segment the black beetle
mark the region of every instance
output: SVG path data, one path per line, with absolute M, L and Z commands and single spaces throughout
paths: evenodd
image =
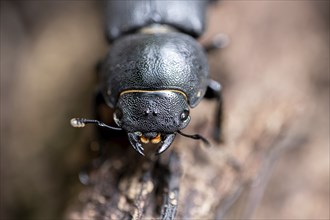
M 189 111 L 199 103 L 203 97 L 218 99 L 218 106 L 215 129 L 215 138 L 220 140 L 221 106 L 221 88 L 220 84 L 208 78 L 208 65 L 205 50 L 195 39 L 203 33 L 206 8 L 208 1 L 164 1 L 160 0 L 146 1 L 107 1 L 107 36 L 112 45 L 110 51 L 100 67 L 100 79 L 99 91 L 102 95 L 105 103 L 111 108 L 115 110 L 113 116 L 115 123 L 120 127 L 113 127 L 96 120 L 80 119 L 72 119 L 71 124 L 75 127 L 82 127 L 87 123 L 97 123 L 108 128 L 127 131 L 130 142 L 134 149 L 143 155 L 143 144 L 151 143 L 159 146 L 157 152 L 159 154 L 165 151 L 172 143 L 177 133 L 190 138 L 200 139 L 207 143 L 206 139 L 199 135 L 187 135 L 180 131 L 188 125 L 190 121 Z

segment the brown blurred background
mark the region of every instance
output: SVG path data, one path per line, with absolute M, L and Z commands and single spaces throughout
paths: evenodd
M 91 116 L 91 101 L 96 81 L 95 65 L 105 54 L 107 50 L 103 27 L 104 26 L 102 3 L 91 1 L 1 1 L 1 219 L 60 219 L 63 212 L 77 194 L 79 184 L 77 175 L 83 163 L 86 140 L 92 139 L 91 129 L 81 130 L 72 129 L 69 125 L 69 118 L 77 116 Z M 248 103 L 257 103 L 268 98 L 263 94 L 271 94 L 278 98 L 277 102 L 294 109 L 302 133 L 306 135 L 307 144 L 287 151 L 277 160 L 262 199 L 253 218 L 266 219 L 329 219 L 329 1 L 223 1 L 211 6 L 208 16 L 208 29 L 201 42 L 206 42 L 219 32 L 229 35 L 230 43 L 225 49 L 213 54 L 210 59 L 213 78 L 220 79 L 228 89 L 228 97 L 236 97 L 237 101 L 227 107 L 233 109 L 233 114 L 248 115 L 251 108 Z M 227 136 L 235 136 L 233 128 L 237 122 L 230 116 L 231 112 L 227 112 L 228 120 Z M 196 108 L 196 114 L 204 110 Z

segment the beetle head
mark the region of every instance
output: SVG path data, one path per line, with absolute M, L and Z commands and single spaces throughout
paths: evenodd
M 129 140 L 134 149 L 143 155 L 143 144 L 151 143 L 159 146 L 157 153 L 161 153 L 169 147 L 175 138 L 176 132 L 186 127 L 190 123 L 189 108 L 185 94 L 177 90 L 162 90 L 156 91 L 134 90 L 129 90 L 122 92 L 118 100 L 114 114 L 114 120 L 118 126 L 127 132 Z
M 185 128 L 190 122 L 189 107 L 185 93 L 178 90 L 158 90 L 154 91 L 140 90 L 126 90 L 119 95 L 114 114 L 114 121 L 119 127 L 110 126 L 98 120 L 81 118 L 75 118 L 71 119 L 71 126 L 80 128 L 83 127 L 87 124 L 93 124 L 113 130 L 125 130 L 128 134 L 129 140 L 133 148 L 141 154 L 144 155 L 143 150 L 144 152 L 143 144 L 153 144 L 158 146 L 157 154 L 164 152 L 172 143 L 177 133 L 181 135 L 189 138 L 202 140 L 207 146 L 210 143 L 202 136 L 198 134 L 190 135 L 181 132 L 181 129 Z M 104 101 L 109 101 L 106 96 Z

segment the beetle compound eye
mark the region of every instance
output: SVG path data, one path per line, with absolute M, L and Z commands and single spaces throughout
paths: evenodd
M 180 117 L 181 121 L 185 121 L 189 116 L 189 110 L 185 110 L 181 113 Z
M 113 115 L 114 120 L 117 125 L 120 126 L 121 126 L 121 122 L 123 115 L 122 111 L 120 109 L 116 109 Z

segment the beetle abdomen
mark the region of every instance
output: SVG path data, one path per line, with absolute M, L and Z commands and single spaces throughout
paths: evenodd
M 154 0 L 126 0 L 124 1 L 108 1 L 106 10 L 107 18 L 107 36 L 110 42 L 115 40 L 123 35 L 131 33 L 141 28 L 154 24 L 165 24 L 173 27 L 185 33 L 198 38 L 204 32 L 205 14 L 205 10 L 209 2 L 206 0 L 198 1 L 184 0 L 176 1 Z
M 108 103 L 112 108 L 116 103 L 119 95 L 122 91 L 139 89 L 148 90 L 156 90 L 173 89 L 183 91 L 187 96 L 189 104 L 192 108 L 197 105 L 205 93 L 207 85 L 208 66 L 206 57 L 202 47 L 191 37 L 184 34 L 173 32 L 174 33 L 151 34 L 136 34 L 126 36 L 114 42 L 106 59 L 101 73 L 102 91 L 107 94 Z

